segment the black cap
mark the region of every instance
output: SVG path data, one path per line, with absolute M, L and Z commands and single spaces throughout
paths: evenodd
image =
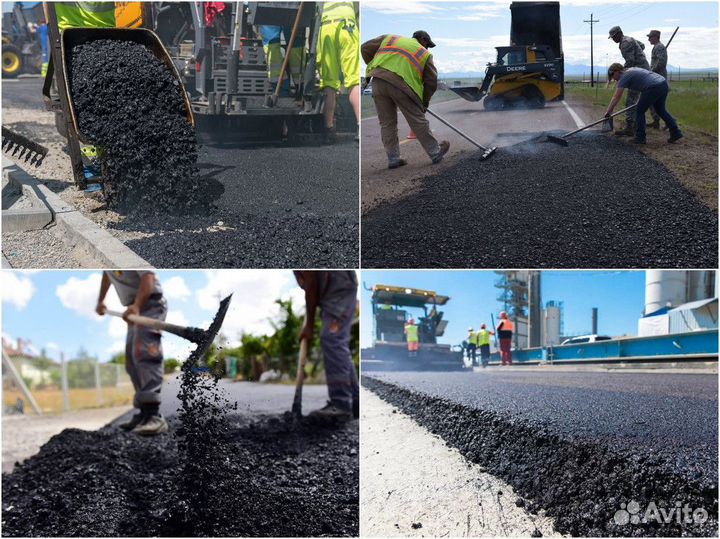
M 426 32 L 422 30 L 417 30 L 412 36 L 413 38 L 419 41 L 422 39 L 426 40 L 428 44 L 427 43 L 427 48 L 431 48 L 436 46 L 435 44 L 430 37 L 430 35 Z

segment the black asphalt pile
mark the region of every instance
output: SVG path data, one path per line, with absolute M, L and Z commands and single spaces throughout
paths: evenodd
M 548 391 L 548 380 L 538 380 L 538 386 L 524 385 L 490 376 L 490 382 L 473 386 L 474 396 L 468 391 L 471 386 L 454 376 L 442 379 L 434 374 L 425 373 L 416 375 L 396 374 L 363 378 L 362 384 L 459 450 L 467 459 L 509 483 L 521 498 L 521 504 L 534 514 L 541 510 L 554 519 L 556 531 L 573 536 L 718 536 L 717 397 L 706 405 L 715 409 L 694 417 L 693 408 L 683 409 L 682 400 L 663 395 L 641 397 L 646 388 L 640 389 L 640 399 L 658 403 L 660 409 L 631 407 L 620 391 L 611 399 L 602 382 L 603 392 L 572 390 L 577 378 L 567 378 L 569 389 L 556 392 Z M 701 423 L 714 413 L 716 419 L 705 428 L 711 433 L 701 440 L 685 424 Z M 667 521 L 654 516 L 677 508 L 677 504 L 689 508 L 689 522 L 683 522 L 684 514 L 676 512 Z M 692 521 L 692 510 L 706 510 L 707 520 Z M 581 405 L 583 400 L 602 407 L 593 415 Z M 631 517 L 648 518 L 647 522 L 627 522 Z M 537 399 L 541 396 L 549 396 L 546 403 Z M 464 374 L 468 379 L 479 378 Z
M 143 45 L 129 41 L 97 40 L 74 47 L 72 52 L 71 91 L 80 130 L 91 143 L 102 149 L 101 163 L 104 167 L 106 182 L 104 187 L 108 206 L 122 211 L 153 212 L 162 211 L 176 213 L 200 210 L 207 206 L 207 197 L 204 193 L 197 166 L 197 152 L 194 129 L 187 120 L 184 100 L 179 83 L 167 67 Z
M 364 267 L 550 267 L 555 268 L 714 267 L 718 256 L 718 216 L 688 192 L 664 166 L 643 155 L 630 145 L 609 136 L 581 133 L 570 138 L 568 147 L 540 141 L 530 141 L 498 150 L 489 160 L 480 161 L 480 151 L 437 174 L 420 179 L 418 191 L 400 200 L 379 205 L 363 214 L 362 263 Z
M 176 437 L 169 435 L 148 439 L 107 427 L 99 431 L 65 430 L 43 446 L 39 453 L 3 476 L 2 536 L 136 536 L 347 536 L 358 536 L 358 442 L 357 423 L 340 430 L 324 430 L 317 427 L 294 425 L 283 418 L 272 417 L 252 424 L 238 416 L 230 416 L 226 436 L 197 456 L 199 465 L 218 472 L 203 494 L 182 492 L 182 488 L 193 487 L 183 480 L 183 460 Z M 207 505 L 186 507 L 187 499 L 202 501 Z M 179 421 L 171 419 L 171 429 L 180 428 Z

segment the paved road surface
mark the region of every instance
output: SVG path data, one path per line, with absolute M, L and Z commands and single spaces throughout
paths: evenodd
M 377 117 L 373 115 L 362 119 L 361 149 L 362 175 L 362 205 L 365 210 L 381 201 L 402 196 L 413 187 L 412 179 L 440 172 L 455 163 L 463 153 L 477 150 L 474 146 L 440 122 L 428 115 L 432 129 L 438 140 L 447 139 L 452 145 L 442 164 L 433 166 L 418 141 L 403 139 L 410 132 L 404 118 L 399 114 L 399 133 L 401 140 L 401 152 L 409 165 L 391 171 L 387 169 L 387 159 L 382 145 Z M 432 105 L 431 109 L 484 146 L 508 146 L 529 138 L 538 133 L 553 129 L 572 131 L 578 126 L 567 107 L 561 102 L 548 103 L 545 109 L 489 112 L 484 110 L 481 103 L 471 103 L 461 98 Z M 584 123 L 590 116 L 578 104 L 572 104 L 573 110 Z

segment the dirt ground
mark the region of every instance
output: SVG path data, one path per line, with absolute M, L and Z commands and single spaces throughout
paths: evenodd
M 676 144 L 667 144 L 668 132 L 662 128 L 663 124 L 661 120 L 661 130 L 647 129 L 647 145 L 638 147 L 640 152 L 661 163 L 674 173 L 680 183 L 708 207 L 717 211 L 718 207 L 718 137 L 689 128 L 683 126 L 680 119 L 680 126 L 685 137 Z M 584 117 L 588 115 L 599 118 L 604 114 L 604 108 L 580 101 L 575 101 L 573 106 Z M 619 120 L 614 122 L 616 130 L 624 124 L 624 120 Z

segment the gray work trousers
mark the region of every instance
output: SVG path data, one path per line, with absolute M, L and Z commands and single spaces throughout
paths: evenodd
M 160 393 L 163 380 L 163 355 L 161 341 L 161 332 L 135 324 L 128 324 L 125 367 L 135 389 L 135 395 L 133 404 L 135 408 L 141 408 L 145 405 L 158 405 L 161 401 Z M 167 314 L 167 304 L 165 298 L 150 298 L 142 308 L 140 315 L 164 321 Z
M 641 92 L 629 90 L 628 88 L 625 103 L 625 108 L 636 104 L 640 97 Z M 636 121 L 635 119 L 637 110 L 633 109 L 625 112 L 626 121 L 626 127 L 634 129 Z
M 339 408 L 351 410 L 354 401 L 359 401 L 359 389 L 358 380 L 350 349 L 350 336 L 356 301 L 356 297 L 354 293 L 348 296 L 342 317 L 338 318 L 325 311 L 321 311 L 323 326 L 320 338 L 324 360 L 326 377 L 330 401 Z
M 381 139 L 390 163 L 397 162 L 400 157 L 400 150 L 398 137 L 397 116 L 398 108 L 405 118 L 409 126 L 428 155 L 433 158 L 441 154 L 438 142 L 432 133 L 429 123 L 420 104 L 401 90 L 383 79 L 373 78 L 372 83 L 373 97 L 378 115 L 381 131 Z

